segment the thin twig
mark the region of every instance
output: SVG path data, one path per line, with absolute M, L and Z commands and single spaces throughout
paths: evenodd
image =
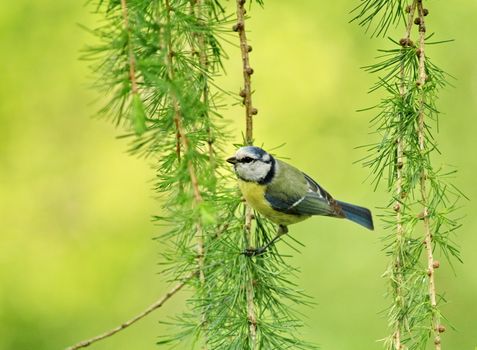
M 237 17 L 237 22 L 233 28 L 239 34 L 244 84 L 244 89 L 240 92 L 245 108 L 246 129 L 245 138 L 246 145 L 253 145 L 253 115 L 257 115 L 257 109 L 253 108 L 252 101 L 251 76 L 254 70 L 250 67 L 249 54 L 251 47 L 247 41 L 245 26 L 245 7 L 244 9 L 245 0 L 236 0 L 237 7 L 236 11 Z M 249 326 L 250 347 L 253 350 L 257 349 L 257 320 L 254 299 L 255 299 L 254 284 L 252 277 L 247 282 L 246 288 L 247 308 L 247 315 Z M 245 232 L 246 248 L 252 248 L 252 232 L 251 227 L 253 214 L 251 209 L 246 203 L 245 220 Z
M 176 137 L 179 144 L 175 147 L 179 150 L 182 145 L 185 154 L 189 154 L 190 146 L 189 140 L 182 125 L 182 116 L 177 96 L 172 95 L 174 110 L 174 120 L 177 132 Z M 198 220 L 196 224 L 196 233 L 195 237 L 197 242 L 197 262 L 199 274 L 199 278 L 202 286 L 204 286 L 205 282 L 204 261 L 205 255 L 204 238 L 204 234 L 201 222 Z M 189 159 L 187 162 L 187 166 L 193 192 L 195 206 L 199 206 L 203 202 L 198 179 L 193 162 Z M 168 45 L 167 63 L 169 67 L 169 78 L 172 82 L 174 78 L 173 59 L 173 53 L 172 38 L 168 34 L 167 47 Z M 165 0 L 167 10 L 167 14 L 166 18 L 169 29 L 171 24 L 171 13 L 173 10 L 170 4 L 169 0 Z M 201 317 L 201 323 L 204 328 L 207 322 L 205 312 L 202 312 Z M 204 332 L 207 340 L 207 332 Z M 203 349 L 207 349 L 206 344 Z M 177 151 L 179 156 L 179 151 Z
M 426 188 L 427 176 L 425 169 L 422 169 L 420 176 L 420 182 L 421 198 L 423 206 L 423 217 L 425 241 L 425 248 L 427 255 L 428 268 L 427 273 L 429 281 L 429 296 L 432 313 L 432 327 L 434 335 L 435 350 L 441 350 L 441 340 L 439 332 L 440 328 L 440 320 L 438 312 L 436 309 L 437 303 L 436 298 L 435 273 L 435 261 L 433 257 L 433 249 L 432 234 L 430 224 L 427 192 Z M 426 83 L 427 77 L 425 69 L 425 39 L 426 31 L 424 6 L 423 8 L 422 0 L 418 0 L 419 28 L 419 76 L 418 85 L 421 90 L 419 116 L 419 147 L 422 155 L 426 153 L 425 134 L 425 105 L 424 86 Z
M 242 54 L 243 75 L 244 83 L 244 88 L 239 95 L 245 100 L 243 100 L 246 112 L 246 143 L 250 145 L 253 144 L 253 115 L 257 115 L 257 109 L 253 108 L 252 101 L 251 76 L 254 72 L 250 65 L 249 58 L 249 53 L 253 48 L 248 44 L 245 29 L 245 7 L 244 9 L 245 0 L 236 0 L 237 4 L 237 22 L 234 26 L 233 29 L 239 33 L 241 54 Z
M 248 307 L 247 314 L 249 325 L 249 329 L 251 346 L 251 350 L 255 350 L 257 347 L 257 324 L 255 307 L 254 303 L 254 299 L 255 295 L 253 287 L 248 286 L 247 291 L 247 301 Z
M 172 95 L 174 110 L 174 116 L 173 118 L 176 130 L 176 152 L 179 163 L 181 160 L 181 137 L 183 136 L 181 130 L 181 121 L 179 104 L 176 97 Z M 168 69 L 168 77 L 171 82 L 174 78 L 174 74 L 173 61 L 174 52 L 172 48 L 172 39 L 170 33 L 167 33 L 167 53 L 165 56 L 165 64 Z M 171 27 L 171 13 L 172 9 L 170 5 L 169 0 L 165 0 L 166 10 L 166 23 L 169 31 Z
M 409 7 L 409 11 L 406 26 L 406 39 L 410 40 L 411 31 L 413 23 L 415 13 L 417 5 L 417 0 L 413 0 L 412 4 Z
M 128 9 L 127 5 L 126 0 L 121 0 L 121 5 L 122 13 L 124 24 L 124 28 L 127 34 L 128 40 L 128 44 L 129 66 L 129 77 L 131 84 L 131 90 L 133 94 L 138 94 L 138 90 L 136 78 L 136 64 L 133 49 L 131 42 L 132 41 L 131 37 L 131 31 L 129 23 L 128 13 Z
M 257 347 L 257 320 L 254 299 L 255 301 L 255 296 L 253 276 L 250 276 L 249 281 L 247 281 L 246 289 L 247 307 L 247 315 L 249 326 L 249 334 L 250 338 L 251 350 L 255 350 Z M 252 232 L 251 227 L 253 214 L 250 206 L 246 205 L 245 222 L 245 228 L 246 242 L 247 248 L 252 248 Z
M 396 200 L 394 208 L 396 212 L 396 225 L 397 251 L 395 261 L 393 262 L 395 278 L 395 290 L 397 302 L 402 306 L 403 299 L 402 292 L 403 277 L 402 274 L 402 265 L 400 251 L 404 237 L 404 228 L 402 222 L 402 201 L 404 196 L 403 189 L 404 146 L 405 147 L 403 138 L 399 131 L 398 137 L 396 141 Z M 409 13 L 407 19 L 405 37 L 400 42 L 404 49 L 410 45 L 410 36 L 416 8 L 417 0 L 414 0 L 408 8 Z M 398 317 L 395 321 L 393 338 L 395 350 L 403 350 L 401 338 L 402 320 Z M 400 77 L 401 82 L 400 87 L 400 95 L 403 100 L 407 92 L 406 89 L 404 62 L 401 60 Z
M 209 95 L 208 78 L 207 74 L 208 70 L 208 59 L 206 49 L 205 37 L 203 32 L 198 32 L 197 37 L 199 45 L 199 59 L 202 72 L 203 83 L 202 98 L 204 105 L 204 118 L 208 118 L 208 109 Z M 201 269 L 200 277 L 202 285 L 205 284 L 205 276 L 203 270 L 204 261 L 203 261 L 205 252 L 203 238 L 203 232 L 198 230 L 197 240 L 198 246 L 198 252 L 199 266 Z M 192 0 L 191 6 L 197 20 L 200 25 L 203 25 L 205 20 L 203 10 L 204 12 L 204 0 Z M 214 165 L 213 148 L 211 139 L 212 137 L 210 127 L 207 128 L 208 135 L 209 157 L 212 172 Z M 191 179 L 194 178 L 195 183 L 194 192 L 196 198 L 196 202 L 199 203 L 203 200 L 200 195 L 197 179 L 194 172 L 193 177 L 191 173 Z M 205 314 L 203 314 L 203 323 L 205 323 Z
M 106 332 L 94 337 L 80 342 L 74 345 L 67 348 L 66 350 L 75 350 L 86 347 L 94 343 L 107 338 L 127 328 L 138 321 L 142 319 L 155 310 L 159 308 L 173 296 L 183 288 L 188 282 L 191 279 L 196 275 L 198 271 L 195 271 L 185 278 L 182 282 L 178 284 L 158 300 L 142 312 L 131 319 L 112 329 Z
M 209 107 L 209 89 L 208 80 L 209 64 L 205 34 L 201 30 L 197 34 L 198 43 L 199 61 L 202 71 L 203 86 L 202 99 L 204 106 L 204 117 L 208 119 L 209 117 L 208 113 Z M 195 11 L 195 15 L 200 27 L 204 26 L 207 17 L 204 14 L 205 6 L 208 0 L 191 0 L 196 5 L 192 7 Z M 207 123 L 208 144 L 209 160 L 212 172 L 215 168 L 214 145 L 213 147 L 214 139 L 209 123 Z
M 190 148 L 190 144 L 182 124 L 182 117 L 180 108 L 177 96 L 173 95 L 172 96 L 174 107 L 174 121 L 176 126 L 178 142 L 181 144 L 184 149 L 184 153 L 187 154 Z M 188 170 L 193 190 L 194 200 L 198 203 L 202 202 L 202 197 L 200 193 L 198 179 L 193 164 L 190 160 L 188 163 Z M 172 45 L 172 40 L 169 34 L 168 36 L 167 47 L 168 45 L 167 62 L 169 79 L 172 81 L 174 78 L 173 59 L 174 53 Z M 166 5 L 167 9 L 167 24 L 170 28 L 171 22 L 171 16 L 172 8 L 170 4 L 169 0 L 165 0 Z

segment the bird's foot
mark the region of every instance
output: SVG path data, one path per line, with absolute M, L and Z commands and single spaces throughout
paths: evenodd
M 248 248 L 243 251 L 242 254 L 248 257 L 258 256 L 263 254 L 266 252 L 267 248 L 267 246 L 263 246 L 265 247 L 253 248 Z
M 274 245 L 281 237 L 282 236 L 288 233 L 288 229 L 287 226 L 283 225 L 279 225 L 279 228 L 276 236 L 269 242 L 265 245 L 261 247 L 257 248 L 248 248 L 243 251 L 242 254 L 249 257 L 258 256 L 264 254 L 270 246 Z
M 289 231 L 287 226 L 283 225 L 279 225 L 278 232 L 277 230 L 277 235 L 278 237 L 288 233 Z

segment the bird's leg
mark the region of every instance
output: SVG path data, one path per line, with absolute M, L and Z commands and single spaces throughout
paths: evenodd
M 282 236 L 288 233 L 288 229 L 287 226 L 283 225 L 279 225 L 278 229 L 277 234 L 273 239 L 263 246 L 258 248 L 249 248 L 244 251 L 243 254 L 250 257 L 260 255 L 266 252 L 269 247 L 274 244 L 279 240 L 280 240 Z

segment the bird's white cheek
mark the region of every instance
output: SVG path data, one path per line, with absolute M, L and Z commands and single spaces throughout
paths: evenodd
M 237 175 L 241 178 L 245 179 L 249 179 L 250 178 L 249 169 L 245 168 L 242 164 L 237 164 L 235 167 L 235 171 Z
M 271 166 L 268 164 L 261 163 L 255 162 L 257 163 L 237 164 L 235 170 L 238 176 L 242 179 L 248 181 L 259 181 L 263 179 L 267 174 Z

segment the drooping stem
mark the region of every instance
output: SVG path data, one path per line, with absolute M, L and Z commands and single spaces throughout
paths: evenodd
M 249 338 L 251 350 L 255 350 L 257 346 L 257 321 L 255 303 L 255 297 L 254 282 L 253 275 L 250 275 L 246 287 L 247 311 L 247 315 L 249 326 Z M 253 214 L 250 206 L 246 205 L 245 212 L 245 230 L 246 248 L 252 248 L 252 216 Z
M 203 80 L 203 87 L 201 95 L 205 110 L 204 118 L 208 118 L 208 82 L 207 72 L 208 70 L 208 61 L 204 34 L 200 32 L 196 34 L 199 45 L 199 59 L 202 72 L 201 76 Z M 198 264 L 200 272 L 200 279 L 202 286 L 205 284 L 204 263 L 204 255 L 205 253 L 203 231 L 199 224 L 196 231 Z M 204 19 L 203 14 L 204 0 L 193 0 L 191 4 L 192 8 L 191 9 L 200 25 L 203 25 Z M 202 202 L 202 198 L 200 194 L 197 176 L 196 175 L 190 160 L 188 166 L 194 191 L 194 195 L 196 203 Z M 213 151 L 212 144 L 210 141 L 210 136 L 211 132 L 209 127 L 208 132 L 209 138 L 208 142 L 209 146 L 209 154 L 211 165 L 213 164 Z M 202 322 L 205 323 L 205 312 L 202 315 Z
M 396 142 L 396 199 L 394 209 L 396 212 L 396 231 L 397 249 L 394 262 L 393 261 L 394 278 L 393 282 L 396 299 L 401 309 L 403 300 L 402 288 L 403 282 L 401 257 L 404 238 L 405 233 L 403 223 L 403 206 L 402 202 L 406 195 L 403 191 L 403 182 L 404 150 L 405 146 L 401 130 L 398 130 Z M 404 38 L 399 41 L 403 48 L 402 54 L 404 55 L 407 47 L 413 45 L 410 40 L 411 32 L 416 6 L 417 0 L 414 0 L 411 5 L 407 8 L 408 13 L 406 25 L 406 30 Z M 395 350 L 403 350 L 401 338 L 401 330 L 403 326 L 401 317 L 397 317 L 395 321 L 393 338 Z M 400 75 L 400 83 L 399 90 L 401 98 L 404 102 L 407 92 L 406 84 L 405 65 L 404 60 L 401 60 Z M 402 113 L 398 113 L 398 118 L 403 118 Z M 404 124 L 400 119 L 398 123 L 400 125 Z
M 245 0 L 236 0 L 237 8 L 236 7 L 237 23 L 233 26 L 233 30 L 239 34 L 242 63 L 244 86 L 240 93 L 245 107 L 245 116 L 246 124 L 245 143 L 249 145 L 253 145 L 253 116 L 257 114 L 257 109 L 253 107 L 252 100 L 251 75 L 253 74 L 253 70 L 250 65 L 249 57 L 249 53 L 253 49 L 248 45 L 245 27 L 245 15 L 246 11 L 244 7 Z M 257 321 L 255 305 L 254 301 L 255 297 L 253 276 L 249 276 L 246 287 L 247 309 L 247 315 L 249 326 L 249 342 L 251 350 L 255 350 L 257 346 Z M 247 249 L 253 247 L 252 234 L 252 218 L 253 214 L 250 207 L 246 204 L 245 213 L 245 221 L 244 225 L 245 231 L 245 244 Z
M 436 350 L 441 350 L 441 333 L 445 331 L 437 305 L 439 301 L 435 280 L 435 272 L 440 262 L 434 259 L 435 248 L 439 247 L 447 257 L 453 257 L 460 260 L 459 252 L 444 235 L 459 226 L 449 215 L 455 208 L 455 202 L 459 200 L 461 193 L 450 190 L 440 171 L 436 171 L 432 165 L 431 156 L 436 148 L 430 123 L 437 120 L 439 113 L 436 104 L 438 91 L 447 85 L 446 72 L 430 61 L 425 48 L 426 32 L 425 19 L 429 12 L 423 5 L 423 0 L 391 1 L 362 0 L 359 6 L 360 12 L 356 17 L 362 25 L 369 26 L 373 21 L 376 25 L 375 33 L 386 33 L 390 23 L 407 18 L 405 35 L 399 40 L 400 48 L 385 50 L 380 62 L 366 67 L 368 71 L 382 75 L 371 90 L 385 90 L 388 95 L 377 105 L 378 115 L 373 121 L 383 138 L 370 149 L 374 152 L 364 164 L 372 169 L 377 184 L 388 175 L 388 184 L 393 196 L 393 217 L 384 221 L 392 224 L 393 233 L 387 237 L 386 251 L 392 256 L 391 263 L 387 270 L 392 298 L 389 314 L 392 336 L 386 339 L 386 345 L 388 350 L 423 349 L 431 336 Z M 410 36 L 414 23 L 418 29 L 413 43 Z M 417 231 L 415 226 L 423 224 L 423 231 Z M 413 212 L 417 207 L 421 214 Z
M 413 24 L 414 17 L 416 10 L 417 4 L 417 0 L 413 0 L 406 10 L 407 12 L 408 10 L 408 15 L 406 25 L 406 30 L 405 37 L 408 41 L 410 39 L 412 26 Z
M 244 7 L 245 0 L 237 0 L 237 23 L 234 25 L 233 30 L 238 32 L 240 40 L 240 46 L 242 58 L 243 77 L 244 81 L 244 87 L 240 94 L 243 99 L 243 102 L 245 106 L 246 118 L 246 132 L 245 137 L 246 144 L 253 145 L 253 116 L 257 114 L 258 110 L 253 107 L 252 100 L 251 76 L 254 72 L 250 65 L 249 54 L 252 50 L 252 48 L 248 43 L 245 28 L 245 15 L 246 11 Z
M 180 161 L 180 150 L 182 147 L 184 154 L 188 154 L 190 148 L 190 144 L 182 123 L 182 116 L 178 99 L 178 97 L 173 94 L 172 95 L 174 110 L 174 121 L 176 128 L 177 146 L 177 153 Z M 199 273 L 199 277 L 201 285 L 204 286 L 205 282 L 204 261 L 205 252 L 204 241 L 204 231 L 199 218 L 196 224 L 196 232 L 195 236 L 197 247 L 197 264 Z M 187 166 L 192 188 L 195 206 L 198 206 L 204 201 L 200 192 L 200 186 L 194 165 L 191 159 L 187 159 Z M 173 57 L 174 54 L 171 35 L 167 34 L 167 48 L 168 52 L 166 56 L 167 60 L 169 78 L 172 82 L 174 78 Z M 169 0 L 165 0 L 167 17 L 166 15 L 167 24 L 170 30 L 172 8 Z M 206 329 L 206 316 L 203 311 L 201 314 L 201 323 L 203 328 Z M 206 344 L 205 344 L 203 349 L 207 349 Z M 204 332 L 207 340 L 207 332 Z
M 166 27 L 167 25 L 166 37 L 167 53 L 165 57 L 166 62 L 165 63 L 166 67 L 168 67 L 168 77 L 171 82 L 174 78 L 174 74 L 173 59 L 174 53 L 172 45 L 171 28 L 171 16 L 172 8 L 170 4 L 169 0 L 165 0 L 166 10 Z M 180 108 L 176 97 L 172 95 L 173 102 L 174 108 L 174 122 L 176 130 L 176 152 L 179 163 L 181 160 L 181 140 L 182 136 L 181 129 L 181 123 Z
M 128 39 L 128 48 L 129 70 L 129 79 L 131 83 L 131 90 L 134 95 L 138 94 L 138 90 L 136 78 L 136 64 L 133 49 L 132 42 L 130 25 L 129 24 L 128 9 L 126 0 L 121 0 L 121 5 L 124 27 L 125 31 L 126 31 Z
M 435 280 L 435 268 L 437 265 L 433 255 L 433 242 L 429 214 L 429 201 L 426 187 L 427 183 L 427 175 L 425 167 L 423 165 L 420 175 L 420 186 L 421 200 L 423 208 L 422 219 L 423 217 L 424 234 L 425 238 L 424 241 L 427 258 L 427 264 L 428 286 L 429 299 L 432 312 L 432 328 L 434 335 L 435 350 L 441 350 L 440 328 L 440 318 L 437 309 L 437 302 Z M 425 67 L 425 37 L 426 33 L 425 18 L 425 10 L 423 6 L 422 0 L 417 0 L 419 33 L 419 42 L 418 46 L 419 62 L 419 78 L 417 83 L 420 89 L 418 128 L 419 131 L 418 136 L 419 148 L 423 158 L 427 152 L 425 138 L 426 127 L 425 116 L 425 104 L 426 104 L 424 87 L 427 81 L 427 77 Z
M 202 94 L 202 101 L 204 105 L 204 117 L 208 118 L 209 102 L 209 87 L 208 83 L 209 63 L 207 52 L 207 46 L 205 34 L 200 29 L 197 34 L 199 61 L 202 72 L 201 76 L 203 85 Z M 206 8 L 207 0 L 192 0 L 192 9 L 194 12 L 200 28 L 206 25 Z M 208 147 L 209 159 L 212 170 L 215 168 L 214 144 L 214 138 L 208 122 L 206 128 L 207 128 L 208 140 L 207 139 Z

